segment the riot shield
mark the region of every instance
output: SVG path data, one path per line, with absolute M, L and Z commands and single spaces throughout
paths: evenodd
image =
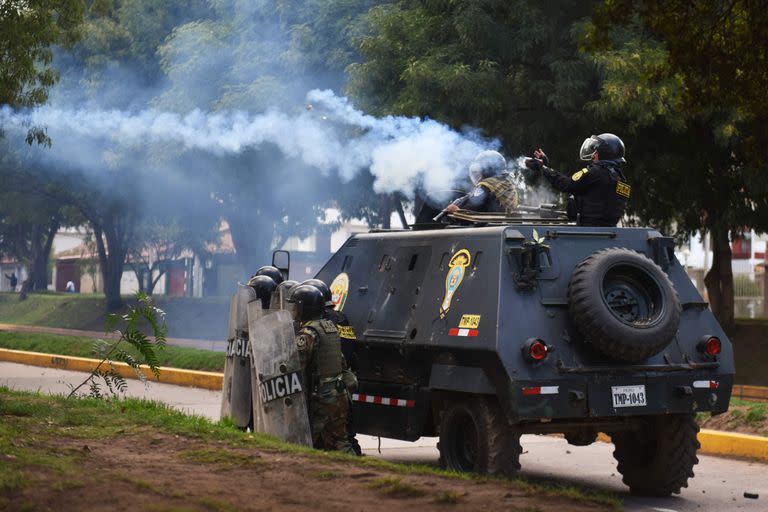
M 253 303 L 261 309 L 261 303 L 257 298 L 253 289 L 238 283 L 238 289 L 231 303 L 230 322 L 235 322 L 234 336 L 229 340 L 225 365 L 225 376 L 222 400 L 222 418 L 227 413 L 235 425 L 244 428 L 250 426 L 252 418 L 252 410 L 250 358 L 248 326 L 248 304 Z
M 293 318 L 287 310 L 271 311 L 257 319 L 255 314 L 248 326 L 251 340 L 251 358 L 256 385 L 253 392 L 254 396 L 259 395 L 253 403 L 258 404 L 254 410 L 254 426 L 260 431 L 274 436 L 288 442 L 312 446 L 307 403 L 307 389 L 300 363 L 295 341 Z
M 222 386 L 222 397 L 220 414 L 220 418 L 231 417 L 231 398 L 233 365 L 231 359 L 230 353 L 232 352 L 232 347 L 236 340 L 237 310 L 237 294 L 233 294 L 231 298 L 230 304 L 228 328 L 227 339 L 227 355 L 225 360 L 224 375 Z

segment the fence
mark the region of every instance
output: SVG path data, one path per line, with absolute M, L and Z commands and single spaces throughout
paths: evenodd
M 768 279 L 767 273 L 743 272 L 734 272 L 733 276 L 734 282 L 734 305 L 736 318 L 768 318 L 768 300 L 766 286 Z M 706 288 L 704 284 L 705 271 L 701 269 L 688 269 L 689 276 L 701 295 L 706 298 Z

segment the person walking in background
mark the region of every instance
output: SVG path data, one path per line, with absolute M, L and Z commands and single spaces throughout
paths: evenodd
M 65 289 L 66 293 L 76 293 L 76 290 L 75 285 L 73 281 L 69 280 L 66 284 Z
M 9 279 L 10 283 L 11 290 L 15 292 L 18 281 L 18 279 L 14 271 L 10 275 L 6 274 L 5 275 L 6 278 Z

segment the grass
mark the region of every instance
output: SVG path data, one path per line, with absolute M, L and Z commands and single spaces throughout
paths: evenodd
M 91 358 L 95 357 L 92 350 L 95 339 L 89 338 L 38 333 L 21 333 L 5 331 L 0 331 L 0 348 Z M 225 354 L 220 352 L 167 345 L 164 350 L 157 352 L 161 366 L 206 371 L 223 371 L 225 360 Z M 137 355 L 132 350 L 126 350 L 130 353 Z
M 237 449 L 256 448 L 309 457 L 324 464 L 335 462 L 363 468 L 373 468 L 397 475 L 375 480 L 376 488 L 388 496 L 399 497 L 423 492 L 401 478 L 410 475 L 439 475 L 449 478 L 480 482 L 487 482 L 496 478 L 449 472 L 422 465 L 407 465 L 394 463 L 372 457 L 359 458 L 337 452 L 320 452 L 304 446 L 287 444 L 264 434 L 242 432 L 226 420 L 216 424 L 203 417 L 184 414 L 162 403 L 136 399 L 100 400 L 89 398 L 67 399 L 62 396 L 49 396 L 36 393 L 13 391 L 0 386 L 0 492 L 36 484 L 27 468 L 32 466 L 54 472 L 71 481 L 76 477 L 74 470 L 84 455 L 80 450 L 50 450 L 46 442 L 56 445 L 56 440 L 63 436 L 76 439 L 107 438 L 137 434 L 153 435 L 158 431 L 217 444 L 216 450 L 188 450 L 183 456 L 202 463 L 231 463 L 262 464 L 257 458 L 238 456 Z M 498 480 L 516 485 L 532 495 L 563 496 L 586 503 L 598 503 L 621 511 L 621 504 L 614 496 L 604 492 L 593 492 L 556 484 L 533 482 L 518 478 Z M 331 478 L 329 471 L 318 474 L 318 478 Z
M 222 449 L 200 449 L 196 450 L 188 450 L 180 452 L 180 456 L 185 459 L 204 464 L 216 464 L 232 466 L 240 466 L 253 468 L 265 464 L 263 461 L 253 456 Z
M 402 499 L 420 497 L 427 493 L 423 490 L 418 488 L 408 483 L 402 481 L 402 479 L 397 477 L 383 477 L 374 480 L 369 485 L 371 488 L 379 490 L 383 494 L 389 497 Z
M 33 293 L 24 301 L 18 301 L 18 294 L 3 292 L 0 296 L 0 322 L 4 323 L 99 331 L 103 330 L 107 302 L 102 294 Z M 222 339 L 226 336 L 228 319 L 229 299 L 225 297 L 208 297 L 200 298 L 155 296 L 156 304 L 166 312 L 170 337 L 209 339 L 213 340 Z M 135 302 L 135 296 L 123 296 L 127 306 Z
M 461 500 L 466 494 L 451 490 L 447 490 L 439 493 L 433 501 L 439 504 L 446 504 L 450 505 L 454 504 L 458 504 Z

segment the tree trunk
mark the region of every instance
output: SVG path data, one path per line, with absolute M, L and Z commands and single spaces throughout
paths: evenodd
M 120 286 L 127 250 L 120 223 L 111 216 L 107 216 L 102 225 L 93 224 L 94 232 L 100 264 L 108 312 L 121 309 L 124 304 L 120 292 Z
M 735 327 L 734 298 L 734 289 L 732 267 L 732 255 L 728 229 L 723 227 L 714 227 L 710 229 L 712 242 L 713 260 L 711 269 L 707 273 L 704 280 L 711 308 L 722 328 L 728 332 L 732 332 Z
M 227 217 L 227 219 L 238 262 L 243 266 L 244 279 L 251 275 L 256 269 L 271 262 L 269 258 L 271 245 L 275 235 L 273 226 L 264 222 L 254 225 L 253 219 L 248 220 L 241 218 L 237 218 L 237 214 Z
M 55 215 L 52 219 L 47 229 L 45 242 L 39 239 L 39 245 L 36 249 L 33 262 L 34 272 L 34 280 L 32 284 L 32 288 L 37 291 L 43 291 L 47 290 L 48 284 L 48 265 L 52 247 L 55 236 L 59 229 L 61 221 L 61 215 Z

